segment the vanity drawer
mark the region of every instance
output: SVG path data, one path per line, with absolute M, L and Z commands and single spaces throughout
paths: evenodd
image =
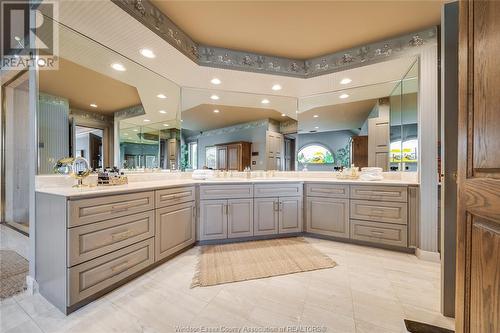
M 253 197 L 253 185 L 235 185 L 226 184 L 222 185 L 200 185 L 200 199 L 222 199 L 245 198 L 249 198 Z
M 303 191 L 303 183 L 273 183 L 271 184 L 256 184 L 254 187 L 254 197 L 276 197 L 297 196 L 301 196 Z
M 340 198 L 349 198 L 349 185 L 330 184 L 318 183 L 307 183 L 306 186 L 306 196 L 317 197 Z
M 125 278 L 145 268 L 154 263 L 154 239 L 151 238 L 98 258 L 70 268 L 68 272 L 68 284 L 69 288 L 68 301 L 69 306 L 70 306 L 94 294 L 119 282 Z
M 405 202 L 407 202 L 407 186 L 388 186 L 366 185 L 367 186 L 359 185 L 351 185 L 350 191 L 351 199 L 377 200 L 378 201 Z
M 385 202 L 361 200 L 350 200 L 350 217 L 354 219 L 366 220 L 370 221 L 391 223 L 407 225 L 407 204 L 398 202 Z
M 142 212 L 154 209 L 154 191 L 129 194 L 117 195 L 88 199 L 69 201 L 68 206 L 68 226 L 72 227 L 119 217 Z
M 161 190 L 157 190 L 155 195 L 156 197 L 156 208 L 160 208 L 177 204 L 186 202 L 195 201 L 195 186 L 189 186 L 187 187 L 180 187 L 172 188 Z
M 155 223 L 154 210 L 141 213 L 95 223 L 68 229 L 68 266 L 73 266 L 124 247 L 154 236 L 155 232 Z
M 381 244 L 403 247 L 407 247 L 407 226 L 392 224 L 375 222 L 354 220 L 350 219 L 350 233 L 351 239 Z

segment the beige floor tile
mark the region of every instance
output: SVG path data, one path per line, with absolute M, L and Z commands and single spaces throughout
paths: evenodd
M 26 322 L 32 320 L 21 307 L 16 303 L 8 303 L 0 305 L 0 331 L 3 332 L 20 325 Z
M 340 333 L 344 333 L 355 332 L 355 324 L 353 316 L 348 316 L 337 313 L 333 311 L 329 311 L 316 307 L 313 305 L 305 305 L 304 312 L 300 324 L 306 326 L 315 326 L 324 327 L 327 329 L 326 332 Z
M 454 318 L 445 317 L 441 313 L 427 310 L 407 304 L 403 304 L 403 307 L 406 319 L 422 322 L 440 327 L 446 328 L 451 330 L 455 330 L 455 322 Z
M 43 332 L 33 321 L 29 320 L 22 323 L 5 331 L 2 330 L 3 333 L 43 333 Z

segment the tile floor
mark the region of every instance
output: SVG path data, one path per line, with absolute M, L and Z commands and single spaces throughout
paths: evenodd
M 93 303 L 66 317 L 38 294 L 32 295 L 22 294 L 1 302 L 0 309 L 1 332 L 10 333 L 52 332 L 93 333 L 122 332 L 130 333 L 193 332 L 202 327 L 209 328 L 224 327 L 226 332 L 240 332 L 232 328 L 272 328 L 286 326 L 312 326 L 320 328 L 322 332 L 393 333 L 405 332 L 403 318 L 421 321 L 448 328 L 453 328 L 454 321 L 439 314 L 440 265 L 435 263 L 421 261 L 412 255 L 348 244 L 307 238 L 312 244 L 338 262 L 338 266 L 332 269 L 309 272 L 209 287 L 189 289 L 200 248 L 195 247 Z M 271 330 L 262 330 L 258 332 L 271 332 Z

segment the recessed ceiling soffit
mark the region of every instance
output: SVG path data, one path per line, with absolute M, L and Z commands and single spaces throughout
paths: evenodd
M 425 30 L 373 43 L 311 59 L 302 60 L 271 56 L 248 52 L 244 52 L 198 44 L 179 28 L 164 14 L 147 0 L 111 0 L 118 6 L 174 47 L 197 64 L 203 66 L 268 74 L 307 78 L 328 74 L 411 54 L 417 53 L 419 48 L 427 44 L 437 42 L 437 27 L 432 27 Z

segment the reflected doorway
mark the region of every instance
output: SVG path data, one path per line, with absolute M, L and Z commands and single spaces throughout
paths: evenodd
M 77 125 L 75 128 L 75 157 L 82 157 L 88 160 L 91 168 L 95 170 L 99 169 L 103 167 L 103 140 L 104 130 L 90 127 L 81 126 Z

